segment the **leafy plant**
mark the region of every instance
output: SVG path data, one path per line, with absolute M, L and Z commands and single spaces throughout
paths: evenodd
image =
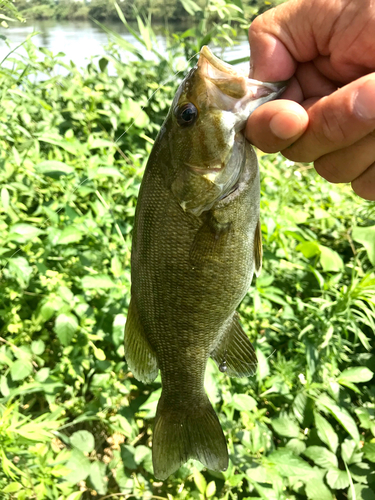
M 139 184 L 152 145 L 173 96 L 186 47 L 170 46 L 170 53 L 162 53 L 152 44 L 154 60 L 148 60 L 112 34 L 105 57 L 93 59 L 84 70 L 63 62 L 60 56 L 26 42 L 27 57 L 8 56 L 11 66 L 1 67 L 0 116 L 0 485 L 4 499 L 73 500 L 120 496 L 126 498 L 282 500 L 371 500 L 375 492 L 375 418 L 374 359 L 375 285 L 373 242 L 375 219 L 373 205 L 355 197 L 348 186 L 331 186 L 307 166 L 286 161 L 279 155 L 261 155 L 262 193 L 261 211 L 264 246 L 264 269 L 240 307 L 242 322 L 257 350 L 259 365 L 254 379 L 230 379 L 209 362 L 205 385 L 222 423 L 230 448 L 230 467 L 223 474 L 204 470 L 200 464 L 189 462 L 165 482 L 154 481 L 151 460 L 152 425 L 160 390 L 160 379 L 147 386 L 134 379 L 124 360 L 122 340 L 130 294 L 130 251 L 132 226 Z M 152 37 L 152 26 L 140 16 L 137 35 L 146 48 Z

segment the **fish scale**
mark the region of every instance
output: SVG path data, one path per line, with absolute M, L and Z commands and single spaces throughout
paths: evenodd
M 226 470 L 228 463 L 227 445 L 219 421 L 204 390 L 204 378 L 208 357 L 212 357 L 220 368 L 225 359 L 225 372 L 230 376 L 245 376 L 253 374 L 256 361 L 254 349 L 239 323 L 236 309 L 249 288 L 253 274 L 260 272 L 262 251 L 259 217 L 260 193 L 258 164 L 255 152 L 242 133 L 247 118 L 257 106 L 280 95 L 282 86 L 248 79 L 214 56 L 207 47 L 202 47 L 197 67 L 191 70 L 178 89 L 167 117 L 154 144 L 145 172 L 138 199 L 133 235 L 131 272 L 132 276 L 131 298 L 125 331 L 125 354 L 129 368 L 137 379 L 149 383 L 161 372 L 162 392 L 157 408 L 153 437 L 153 461 L 155 477 L 165 479 L 191 457 L 214 470 Z

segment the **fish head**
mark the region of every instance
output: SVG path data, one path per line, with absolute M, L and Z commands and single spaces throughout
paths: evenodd
M 245 141 L 243 131 L 248 117 L 260 105 L 279 96 L 286 87 L 285 83 L 266 83 L 248 78 L 212 54 L 209 47 L 205 46 L 201 49 L 197 66 L 191 70 L 181 84 L 174 98 L 166 123 L 172 163 L 172 177 L 171 188 L 183 209 L 197 215 L 211 208 L 215 202 L 233 190 L 239 178 L 245 157 Z

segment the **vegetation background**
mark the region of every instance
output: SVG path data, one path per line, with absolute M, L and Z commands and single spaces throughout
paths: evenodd
M 178 83 L 188 68 L 188 60 L 206 42 L 218 48 L 234 41 L 248 27 L 249 19 L 263 4 L 207 0 L 203 3 L 186 0 L 171 3 L 171 8 L 190 17 L 191 28 L 183 33 L 168 33 L 168 51 L 159 51 L 150 21 L 136 14 L 136 31 L 128 24 L 121 9 L 114 4 L 115 12 L 154 58 L 148 61 L 131 45 L 106 28 L 110 38 L 105 57 L 95 58 L 83 69 L 63 62 L 62 55 L 34 46 L 30 38 L 23 43 L 28 55 L 21 58 L 10 52 L 0 70 L 0 499 L 85 500 L 92 498 L 294 500 L 373 500 L 375 495 L 375 366 L 374 343 L 375 319 L 375 204 L 357 198 L 348 186 L 327 184 L 310 166 L 287 161 L 279 155 L 260 155 L 262 180 L 262 229 L 265 251 L 263 273 L 253 284 L 240 309 L 243 325 L 257 348 L 259 365 L 255 379 L 230 379 L 209 362 L 205 386 L 220 418 L 230 449 L 230 468 L 224 473 L 214 473 L 191 461 L 163 483 L 153 478 L 151 460 L 152 425 L 160 389 L 160 378 L 148 386 L 136 381 L 126 367 L 122 342 L 129 300 L 131 231 L 138 190 L 147 158 Z M 19 14 L 8 0 L 0 0 L 3 27 Z M 48 3 L 55 13 L 72 2 L 32 2 L 32 10 Z M 81 5 L 82 9 L 91 9 L 100 2 Z M 147 12 L 148 3 L 138 5 Z

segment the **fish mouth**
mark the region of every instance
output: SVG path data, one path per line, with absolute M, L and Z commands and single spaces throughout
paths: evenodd
M 218 167 L 213 167 L 209 166 L 205 167 L 201 167 L 187 163 L 184 164 L 192 171 L 196 173 L 201 175 L 204 174 L 215 173 L 220 172 L 223 168 L 224 166 L 222 162 L 216 161 L 218 162 L 211 162 L 215 164 L 220 164 L 220 166 Z
M 275 99 L 281 95 L 289 82 L 277 82 L 273 83 L 260 81 L 248 78 L 243 74 L 239 72 L 232 66 L 216 57 L 207 46 L 203 46 L 200 52 L 200 56 L 198 62 L 198 70 L 201 76 L 206 81 L 206 96 L 209 100 L 209 105 L 214 108 L 218 108 L 224 111 L 229 111 L 235 113 L 245 112 L 247 118 L 258 107 L 262 104 L 271 100 Z

